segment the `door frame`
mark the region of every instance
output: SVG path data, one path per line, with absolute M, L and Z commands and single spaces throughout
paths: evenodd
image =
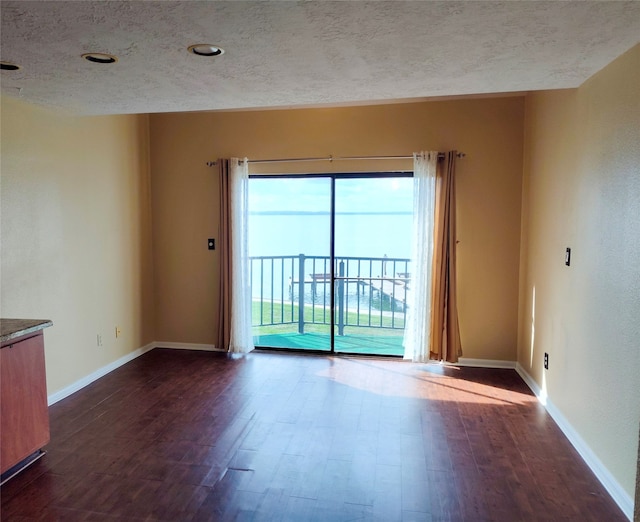
M 316 178 L 328 178 L 330 182 L 330 238 L 329 259 L 330 281 L 330 350 L 318 350 L 314 349 L 259 346 L 259 349 L 293 352 L 328 354 L 335 355 L 335 284 L 336 280 L 335 267 L 335 184 L 338 179 L 406 178 L 411 178 L 415 175 L 413 171 L 401 170 L 403 171 L 361 172 L 338 172 L 334 173 L 328 172 L 317 173 L 257 174 L 249 174 L 249 179 L 293 179 Z M 339 354 L 343 353 L 350 356 L 370 356 L 373 354 L 364 354 L 341 352 L 336 352 Z M 397 355 L 376 354 L 376 356 L 397 358 Z

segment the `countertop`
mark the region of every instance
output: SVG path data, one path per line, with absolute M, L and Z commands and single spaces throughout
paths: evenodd
M 4 343 L 13 339 L 32 333 L 36 332 L 52 325 L 52 321 L 41 319 L 4 319 L 0 319 L 0 342 Z

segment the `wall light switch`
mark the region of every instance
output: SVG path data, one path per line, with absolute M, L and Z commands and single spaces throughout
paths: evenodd
M 565 264 L 566 266 L 570 266 L 571 256 L 571 248 L 566 247 L 565 260 Z
M 215 239 L 213 238 L 209 238 L 208 241 L 208 249 L 211 250 L 215 250 Z

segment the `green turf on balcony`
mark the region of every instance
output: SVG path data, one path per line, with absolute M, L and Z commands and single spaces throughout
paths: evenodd
M 394 335 L 346 335 L 340 336 L 336 334 L 334 339 L 336 352 L 359 354 L 403 356 L 404 352 L 402 344 L 402 333 Z M 330 351 L 330 334 L 313 332 L 301 334 L 294 332 L 284 332 L 258 335 L 253 338 L 257 347 L 270 347 Z

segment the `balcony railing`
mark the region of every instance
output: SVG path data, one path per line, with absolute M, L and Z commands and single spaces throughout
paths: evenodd
M 301 254 L 288 256 L 259 256 L 250 258 L 252 293 L 254 305 L 253 326 L 264 327 L 289 324 L 296 325 L 298 332 L 302 334 L 308 324 L 331 325 L 331 264 L 329 256 L 311 256 Z M 334 269 L 335 322 L 338 335 L 344 335 L 344 329 L 349 326 L 403 330 L 410 277 L 410 259 L 384 257 L 336 257 Z

